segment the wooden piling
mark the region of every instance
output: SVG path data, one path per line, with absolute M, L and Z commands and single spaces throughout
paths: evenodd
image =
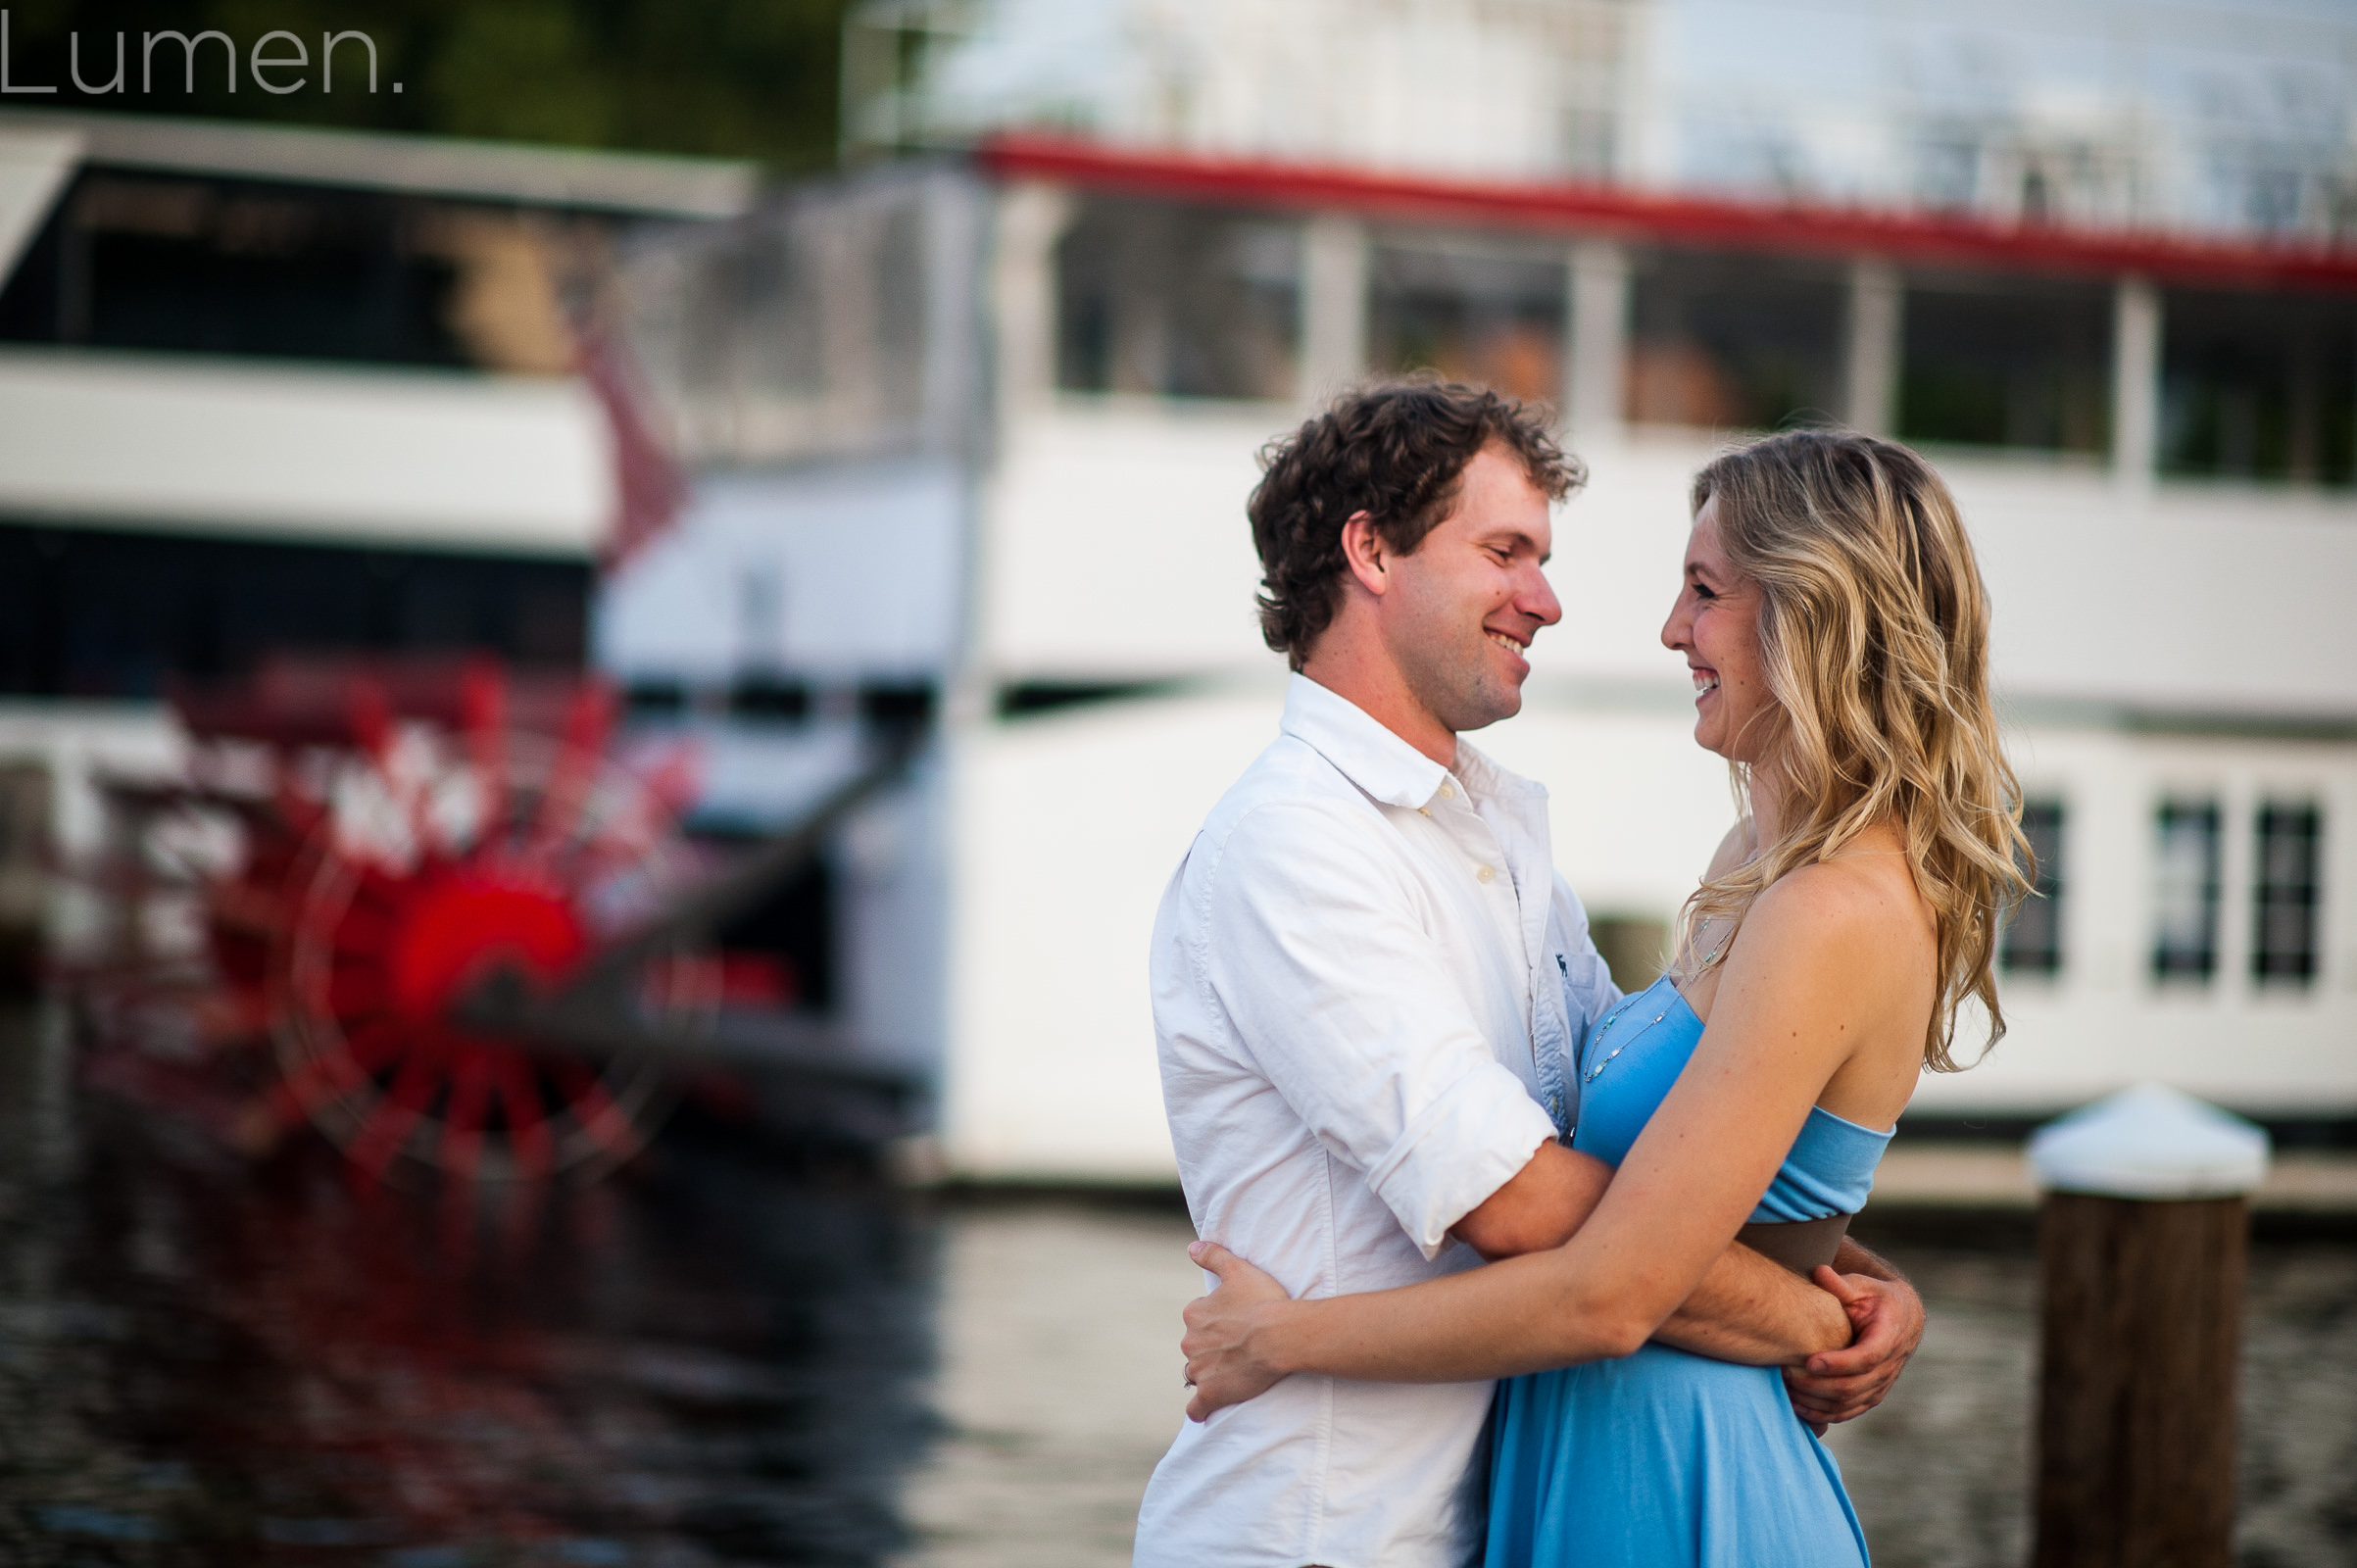
M 2041 1209 L 2039 1244 L 2043 1298 L 2033 1568 L 2229 1568 L 2235 1480 L 2235 1403 L 2248 1220 L 2243 1197 L 2156 1201 L 2050 1191 Z
M 2236 1386 L 2247 1248 L 2247 1197 L 2264 1179 L 2271 1152 L 2263 1129 L 2164 1085 L 2134 1086 L 2047 1125 L 2032 1138 L 2027 1153 L 2046 1197 L 2041 1213 L 2042 1358 L 2035 1494 L 2034 1568 L 2229 1568 L 2234 1504 Z

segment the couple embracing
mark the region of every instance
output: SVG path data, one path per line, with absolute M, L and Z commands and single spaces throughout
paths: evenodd
M 1550 856 L 1546 794 L 1458 738 L 1518 711 L 1531 640 L 1562 612 L 1542 569 L 1551 548 L 1550 511 L 1584 476 L 1531 411 L 1466 387 L 1415 382 L 1354 391 L 1272 449 L 1249 509 L 1263 570 L 1262 628 L 1294 669 L 1279 736 L 1212 810 L 1164 895 L 1153 939 L 1152 986 L 1166 1106 L 1210 1291 L 1186 1311 L 1190 1421 L 1154 1474 L 1139 1518 L 1140 1568 L 1815 1567 L 1864 1562 L 1867 1548 L 1821 1432 L 1878 1403 L 1921 1337 L 1922 1304 L 1896 1272 L 1844 1235 L 1921 1069 L 1947 1067 L 1955 1011 L 1969 997 L 1998 1019 L 1990 962 L 2002 907 L 2023 891 L 2013 791 L 1986 689 L 1987 605 L 1969 543 L 1941 480 L 1905 448 L 1850 434 L 1788 432 L 1720 456 L 1695 479 L 1692 535 L 1662 639 L 1694 671 L 1697 743 L 1733 764 L 1744 806 L 1686 909 L 1669 972 L 1638 996 L 1618 992 Z

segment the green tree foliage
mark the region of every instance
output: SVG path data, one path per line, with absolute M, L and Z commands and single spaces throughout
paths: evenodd
M 847 0 L 9 0 L 11 83 L 55 84 L 54 96 L 10 94 L 7 107 L 224 118 L 758 159 L 784 172 L 831 163 L 836 148 L 841 24 Z M 261 89 L 248 71 L 256 43 L 274 29 L 294 33 L 312 61 L 308 72 L 279 71 L 274 81 L 304 80 L 302 89 L 277 95 Z M 224 32 L 238 50 L 234 92 L 219 42 L 202 45 L 192 93 L 179 44 L 159 40 L 148 76 L 141 68 L 148 33 Z M 365 50 L 349 42 L 338 51 L 332 91 L 323 91 L 318 61 L 325 34 L 366 32 L 379 51 L 377 91 L 368 91 Z M 120 33 L 125 69 L 123 91 L 83 94 L 70 73 L 69 40 L 77 34 L 80 79 L 103 88 L 114 74 Z M 292 52 L 283 39 L 270 53 Z

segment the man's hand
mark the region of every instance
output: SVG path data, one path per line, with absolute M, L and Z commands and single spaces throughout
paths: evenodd
M 1850 1347 L 1810 1356 L 1802 1367 L 1788 1367 L 1784 1374 L 1788 1394 L 1797 1414 L 1821 1435 L 1830 1424 L 1852 1420 L 1881 1403 L 1921 1342 L 1925 1319 L 1921 1298 L 1904 1279 L 1840 1273 L 1828 1265 L 1814 1270 L 1813 1281 L 1841 1301 L 1854 1328 Z
M 1186 1385 L 1193 1393 L 1185 1414 L 1199 1423 L 1220 1408 L 1257 1396 L 1286 1375 L 1254 1353 L 1253 1333 L 1271 1312 L 1290 1299 L 1281 1283 L 1214 1242 L 1199 1241 L 1189 1247 L 1190 1257 L 1221 1281 L 1212 1292 L 1189 1303 L 1182 1314 L 1186 1328 L 1181 1347 L 1187 1362 Z

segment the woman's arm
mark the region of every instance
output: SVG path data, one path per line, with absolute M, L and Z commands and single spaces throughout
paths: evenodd
M 1715 1359 L 1757 1365 L 1786 1364 L 1850 1345 L 1850 1319 L 1830 1295 L 1741 1244 L 1733 1244 L 1655 1336 L 1659 1342 Z M 1541 1146 L 1523 1170 L 1451 1228 L 1450 1234 L 1491 1261 L 1560 1248 L 1584 1223 L 1608 1188 L 1613 1168 L 1590 1155 L 1550 1143 Z
M 1878 1404 L 1898 1371 L 1895 1363 L 1883 1372 L 1880 1362 L 1893 1354 L 1901 1365 L 1914 1341 L 1894 1349 L 1894 1335 L 1920 1331 L 1921 1309 L 1908 1286 L 1821 1269 L 1813 1286 L 1739 1244 L 1731 1246 L 1695 1296 L 1741 1289 L 1750 1279 L 1762 1293 L 1748 1299 L 1723 1299 L 1716 1311 L 1688 1320 L 1683 1306 L 1655 1337 L 1658 1342 L 1729 1363 L 1788 1366 L 1804 1359 L 1816 1366 L 1829 1350 L 1859 1358 L 1862 1369 L 1841 1380 L 1840 1414 L 1802 1405 L 1800 1388 L 1792 1389 L 1795 1409 L 1822 1431 L 1828 1421 L 1851 1419 Z M 1183 1314 L 1188 1329 L 1181 1346 L 1189 1364 L 1190 1419 L 1203 1420 L 1215 1409 L 1253 1398 L 1297 1368 L 1263 1359 L 1284 1354 L 1271 1326 L 1283 1321 L 1260 1308 L 1291 1301 L 1277 1280 L 1214 1243 L 1197 1242 L 1189 1247 L 1190 1257 L 1221 1280 L 1215 1291 L 1190 1303 Z M 1885 1292 L 1900 1292 L 1913 1306 L 1913 1330 L 1893 1330 L 1907 1315 L 1884 1299 Z M 1731 1259 L 1748 1259 L 1725 1286 L 1716 1285 Z M 1853 1333 L 1880 1335 L 1874 1348 L 1851 1343 Z
M 1759 898 L 1724 966 L 1709 1029 L 1585 1226 L 1563 1247 L 1394 1292 L 1299 1301 L 1241 1298 L 1214 1322 L 1191 1308 L 1190 1372 L 1207 1408 L 1215 1408 L 1295 1371 L 1397 1382 L 1470 1381 L 1628 1354 L 1652 1337 L 1706 1277 L 1781 1165 L 1818 1094 L 1862 1042 L 1898 1028 L 1919 1039 L 1921 1022 L 1901 1016 L 1920 1001 L 1902 970 L 1913 968 L 1884 897 L 1832 867 L 1813 867 L 1785 879 Z

